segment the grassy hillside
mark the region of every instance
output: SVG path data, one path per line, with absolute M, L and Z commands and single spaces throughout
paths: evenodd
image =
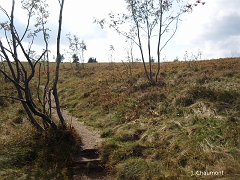
M 225 179 L 233 179 L 240 178 L 240 59 L 235 58 L 204 61 L 161 63 L 161 72 L 160 83 L 155 86 L 149 85 L 145 77 L 142 64 L 138 62 L 132 66 L 126 63 L 98 64 L 87 64 L 84 70 L 76 71 L 75 67 L 66 62 L 61 65 L 59 84 L 59 93 L 62 108 L 69 110 L 71 114 L 87 124 L 101 130 L 101 136 L 106 138 L 100 149 L 102 163 L 113 177 L 117 179 L 191 179 L 191 173 L 198 171 L 223 171 Z M 23 152 L 23 158 L 30 153 L 36 144 L 28 144 L 29 139 L 35 138 L 36 133 L 30 127 L 25 118 L 23 111 L 17 103 L 0 99 L 0 111 L 4 113 L 0 118 L 1 130 L 0 173 L 11 174 L 21 168 L 30 167 L 23 165 L 18 167 L 19 161 L 4 168 L 5 162 L 15 162 L 10 157 L 18 157 L 18 152 Z M 205 179 L 213 179 L 219 178 L 223 176 L 204 176 Z M 62 168 L 59 174 L 66 174 L 66 169 Z M 9 85 L 0 87 L 8 92 Z M 200 179 L 204 177 L 196 175 L 193 179 Z M 34 158 L 30 155 L 31 162 L 36 162 Z M 4 156 L 7 151 L 8 157 Z
M 119 179 L 189 179 L 192 171 L 224 171 L 225 177 L 235 177 L 240 175 L 240 70 L 240 59 L 219 59 L 208 61 L 161 63 L 161 85 L 150 86 L 145 78 L 142 64 L 134 64 L 131 76 L 128 64 L 117 63 L 113 64 L 94 64 L 88 65 L 80 73 L 75 71 L 67 64 L 63 64 L 59 88 L 62 106 L 87 124 L 102 130 L 101 136 L 107 138 L 101 148 L 101 157 L 106 167 Z M 207 179 L 216 179 L 216 176 L 208 176 Z

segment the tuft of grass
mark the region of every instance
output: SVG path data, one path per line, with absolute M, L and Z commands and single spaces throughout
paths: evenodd
M 67 166 L 71 163 L 73 157 L 76 150 L 76 137 L 75 133 L 72 129 L 68 128 L 67 129 L 63 128 L 56 132 L 52 131 L 51 133 L 51 130 L 46 133 L 44 137 L 40 134 L 36 137 L 37 141 L 37 145 L 33 146 L 33 153 L 37 153 L 35 155 L 36 157 L 33 163 L 33 165 L 35 168 L 30 171 L 32 173 L 28 173 L 29 178 L 30 177 L 37 177 L 39 176 L 46 179 L 54 177 L 62 179 L 66 179 L 71 174 L 68 174 Z
M 139 180 L 149 179 L 150 177 L 148 164 L 142 159 L 138 158 L 139 159 L 129 159 L 123 163 L 122 163 L 118 165 L 116 170 L 117 172 L 117 179 L 122 180 L 130 180 L 134 179 Z

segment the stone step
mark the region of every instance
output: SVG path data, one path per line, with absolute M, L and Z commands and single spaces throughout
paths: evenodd
M 73 161 L 73 165 L 74 167 L 89 168 L 94 168 L 100 166 L 101 160 L 100 162 L 100 158 L 94 159 L 90 159 L 82 157 L 82 158 L 80 157 L 78 158 L 77 159 Z
M 103 179 L 105 180 L 107 175 L 107 173 L 103 170 L 105 169 L 100 167 L 94 168 L 90 168 L 88 169 L 79 167 L 75 167 L 73 168 L 72 169 L 72 177 L 69 179 L 76 180 L 82 179 L 87 180 L 98 180 Z
M 92 179 L 90 180 L 97 179 L 106 179 L 102 177 L 106 176 L 106 173 L 104 167 L 101 166 L 101 163 L 100 158 L 91 158 L 91 159 L 83 157 L 79 157 L 75 159 L 70 167 L 68 167 L 68 169 L 71 175 L 71 178 L 69 178 L 75 180 L 82 179 Z
M 74 159 L 72 163 L 72 167 L 77 166 L 75 167 L 87 168 L 91 168 L 100 166 L 100 160 L 99 156 L 98 151 L 97 149 L 84 149 L 80 151 L 79 151 Z
M 84 149 L 80 151 L 80 155 L 83 157 L 91 159 L 95 159 L 99 157 L 98 149 Z
M 101 161 L 99 157 L 98 149 L 80 149 L 79 147 L 79 150 L 75 156 L 75 157 L 72 162 L 72 163 L 68 168 L 69 171 L 71 175 L 71 179 L 75 180 L 76 179 L 96 179 L 92 177 L 97 177 L 98 180 L 101 176 L 105 176 L 106 174 L 104 169 L 105 168 L 101 166 Z M 85 178 L 82 177 L 84 176 Z

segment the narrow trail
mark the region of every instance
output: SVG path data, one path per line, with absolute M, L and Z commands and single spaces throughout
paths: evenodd
M 68 111 L 64 109 L 61 109 L 62 114 L 64 118 L 67 123 L 68 124 L 73 127 L 81 139 L 81 144 L 80 141 L 77 144 L 77 151 L 72 163 L 71 167 L 69 167 L 69 171 L 71 172 L 71 177 L 69 177 L 70 179 L 77 180 L 103 180 L 107 179 L 106 175 L 104 171 L 103 167 L 100 166 L 100 160 L 98 152 L 98 147 L 102 140 L 103 142 L 103 138 L 100 137 L 100 132 L 88 126 L 84 125 L 84 123 L 79 121 L 76 117 L 70 115 Z M 52 114 L 57 120 L 58 118 L 57 112 L 55 107 L 52 107 Z M 51 98 L 53 103 L 54 105 L 54 99 L 53 94 Z
M 103 139 L 101 138 L 99 132 L 88 126 L 84 125 L 84 123 L 77 120 L 77 118 L 73 116 L 69 115 L 69 113 L 67 110 L 61 109 L 62 114 L 67 123 L 72 126 L 76 130 L 77 134 L 81 137 L 82 145 L 81 147 L 83 150 L 88 149 L 95 149 Z M 58 118 L 58 116 L 55 108 L 52 108 L 53 117 Z
M 69 178 L 75 180 L 103 180 L 107 179 L 106 175 L 102 167 L 100 167 L 100 159 L 98 153 L 98 146 L 103 139 L 104 138 L 100 138 L 100 136 L 99 132 L 88 126 L 84 125 L 84 123 L 83 122 L 79 122 L 76 117 L 69 115 L 69 111 L 61 109 L 62 114 L 67 123 L 73 127 L 76 131 L 76 132 L 81 138 L 81 143 L 83 144 L 78 144 L 77 146 L 78 148 L 71 167 L 69 167 L 70 173 L 71 171 L 72 177 Z M 52 109 L 53 116 L 57 118 L 58 116 L 55 108 Z

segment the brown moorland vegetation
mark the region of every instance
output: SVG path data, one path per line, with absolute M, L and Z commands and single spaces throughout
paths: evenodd
M 239 57 L 202 61 L 161 63 L 160 82 L 154 86 L 150 85 L 145 77 L 141 63 L 128 64 L 118 63 L 102 64 L 87 64 L 84 69 L 78 71 L 68 63 L 62 63 L 61 68 L 58 88 L 60 97 L 61 107 L 66 109 L 81 121 L 88 125 L 101 130 L 101 136 L 105 138 L 100 148 L 100 154 L 102 163 L 108 171 L 110 176 L 115 179 L 191 179 L 191 173 L 198 171 L 223 171 L 225 178 L 232 179 L 240 178 L 240 61 Z M 18 112 L 25 113 L 15 108 L 13 112 L 11 102 L 0 98 L 1 111 L 5 115 L 0 117 L 1 129 L 1 143 L 5 143 L 11 149 L 10 137 L 17 133 L 21 133 L 22 146 L 26 145 L 29 134 L 26 130 L 25 119 Z M 7 160 L 3 158 L 4 147 L 0 154 L 0 168 L 6 161 L 11 162 L 11 158 Z M 203 176 L 207 179 L 223 178 L 221 176 L 210 176 Z M 9 94 L 11 86 L 2 86 Z M 194 179 L 202 179 L 202 176 L 195 175 Z M 16 153 L 21 146 L 14 146 Z M 66 173 L 64 169 L 60 172 Z M 9 157 L 13 155 L 10 152 Z

